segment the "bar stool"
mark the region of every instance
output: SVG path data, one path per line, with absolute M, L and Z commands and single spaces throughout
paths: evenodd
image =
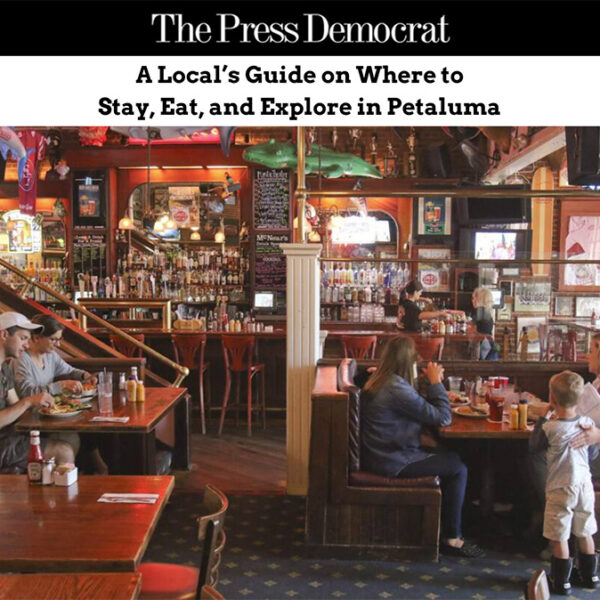
M 179 364 L 188 368 L 191 372 L 197 369 L 199 376 L 199 397 L 201 416 L 201 422 L 202 434 L 206 434 L 206 425 L 204 391 L 204 382 L 206 381 L 207 387 L 206 394 L 210 417 L 211 397 L 210 370 L 209 372 L 210 363 L 204 361 L 204 356 L 207 337 L 205 334 L 172 334 L 171 338 L 175 360 Z
M 252 403 L 252 381 L 255 375 L 258 375 L 260 387 L 260 403 L 254 410 L 262 410 L 263 428 L 266 428 L 265 397 L 264 364 L 253 364 L 254 336 L 249 336 L 222 335 L 222 341 L 226 379 L 218 434 L 221 436 L 227 408 L 233 374 L 236 378 L 236 403 L 231 406 L 237 409 L 242 405 L 240 400 L 241 374 L 245 373 L 247 384 L 247 429 L 248 437 L 252 435 L 251 427 Z
M 142 349 L 137 347 L 132 342 L 110 333 L 109 340 L 110 338 L 110 345 L 116 350 L 128 358 L 138 357 L 142 358 L 143 354 Z M 145 336 L 142 334 L 131 334 L 132 337 L 142 344 L 145 343 Z
M 365 359 L 374 359 L 377 342 L 377 336 L 370 336 L 351 335 L 347 336 L 341 336 L 341 342 L 344 353 L 344 358 Z
M 425 336 L 418 335 L 414 336 L 410 336 L 414 342 L 416 350 L 421 359 L 425 361 L 437 361 L 441 360 L 444 346 L 445 339 L 444 336 Z

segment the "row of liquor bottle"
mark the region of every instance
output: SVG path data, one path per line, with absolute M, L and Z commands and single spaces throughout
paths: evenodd
M 192 329 L 202 331 L 227 332 L 233 333 L 238 332 L 251 333 L 264 331 L 265 327 L 263 323 L 256 321 L 253 315 L 249 312 L 242 312 L 242 311 L 231 313 L 226 310 L 225 304 L 221 304 L 213 310 L 205 310 L 196 311 L 195 316 L 182 319 L 178 319 L 175 323 L 176 329 Z
M 365 262 L 359 263 L 345 263 L 323 262 L 321 272 L 321 284 L 325 286 L 342 285 L 373 286 L 377 285 L 390 288 L 403 287 L 411 280 L 411 273 L 408 263 L 380 263 L 378 268 L 372 263 Z
M 67 269 L 57 266 L 47 267 L 41 266 L 37 263 L 29 262 L 23 270 L 28 277 L 37 283 L 41 283 L 63 294 L 67 294 L 70 288 Z M 0 280 L 14 289 L 18 290 L 26 284 L 25 280 L 15 274 L 11 271 L 4 267 L 0 266 Z M 38 302 L 50 300 L 49 295 L 44 291 L 34 286 L 30 286 L 27 297 Z
M 208 250 L 183 249 L 163 250 L 156 249 L 151 253 L 142 252 L 134 248 L 120 252 L 118 262 L 123 268 L 142 267 L 146 270 L 160 269 L 165 270 L 194 270 L 237 271 L 247 272 L 249 265 L 249 259 L 237 248 L 226 248 L 222 251 L 214 249 Z
M 376 322 L 380 323 L 386 320 L 385 310 L 382 304 L 354 304 L 346 305 L 345 303 L 338 307 L 321 307 L 321 311 L 320 316 L 322 321 L 337 321 L 358 322 L 369 323 Z M 395 321 L 395 316 L 391 318 Z

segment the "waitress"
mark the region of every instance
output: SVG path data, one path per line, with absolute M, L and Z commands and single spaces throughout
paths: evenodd
M 409 331 L 421 332 L 422 328 L 422 321 L 441 317 L 448 315 L 447 311 L 422 311 L 419 307 L 417 303 L 422 294 L 423 286 L 418 280 L 411 280 L 405 287 L 402 293 L 399 305 L 397 321 L 397 327 Z

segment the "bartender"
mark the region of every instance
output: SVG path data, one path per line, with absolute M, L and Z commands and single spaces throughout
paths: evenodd
M 448 311 L 422 311 L 419 307 L 417 303 L 422 294 L 423 286 L 418 280 L 411 280 L 405 287 L 402 293 L 398 310 L 397 327 L 409 331 L 421 332 L 422 326 L 422 321 L 447 316 Z

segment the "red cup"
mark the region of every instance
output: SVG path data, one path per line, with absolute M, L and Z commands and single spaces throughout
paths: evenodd
M 504 398 L 500 396 L 491 396 L 489 400 L 489 405 L 490 409 L 489 414 L 489 420 L 493 422 L 500 423 L 502 422 L 504 402 Z

